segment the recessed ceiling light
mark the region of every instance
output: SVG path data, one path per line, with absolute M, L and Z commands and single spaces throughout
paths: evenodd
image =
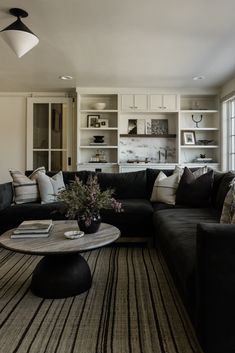
M 59 79 L 64 80 L 71 80 L 74 78 L 72 76 L 68 75 L 63 75 L 59 76 Z
M 197 76 L 193 77 L 193 80 L 201 80 L 205 79 L 205 76 Z

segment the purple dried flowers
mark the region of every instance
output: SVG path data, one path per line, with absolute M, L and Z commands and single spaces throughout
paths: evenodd
M 66 214 L 67 218 L 74 219 L 79 217 L 85 220 L 86 224 L 89 225 L 92 219 L 95 215 L 99 215 L 99 211 L 103 209 L 113 209 L 117 212 L 122 212 L 122 207 L 121 203 L 116 200 L 112 197 L 114 190 L 112 189 L 108 189 L 104 191 L 101 191 L 100 186 L 97 179 L 97 176 L 90 176 L 88 179 L 86 184 L 76 177 L 74 181 L 64 190 L 60 192 L 58 196 L 58 200 L 63 201 Z

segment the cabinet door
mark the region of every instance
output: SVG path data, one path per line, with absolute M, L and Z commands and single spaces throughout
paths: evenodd
M 165 94 L 167 95 L 163 95 L 163 110 L 174 111 L 178 110 L 177 109 L 177 95 L 171 94 Z
M 68 170 L 71 163 L 68 163 L 68 158 L 69 156 L 71 161 L 71 145 L 67 142 L 72 140 L 70 123 L 71 119 L 71 99 L 67 98 L 51 98 L 51 102 L 48 98 L 28 98 L 27 103 L 27 169 L 34 169 L 43 165 L 48 170 Z
M 123 94 L 125 95 L 121 95 L 121 110 L 124 111 L 133 111 L 134 109 L 134 96 L 131 94 Z
M 143 94 L 137 94 L 135 95 L 134 96 L 134 110 L 137 111 L 147 111 L 148 108 L 147 103 L 147 97 L 148 99 L 147 95 Z
M 153 111 L 162 111 L 163 109 L 163 105 L 162 94 L 154 94 L 150 95 L 150 110 Z

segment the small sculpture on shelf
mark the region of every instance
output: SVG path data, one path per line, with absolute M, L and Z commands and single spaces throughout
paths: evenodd
M 90 162 L 91 163 L 107 163 L 106 157 L 104 152 L 100 150 L 97 150 L 95 156 L 91 157 Z
M 194 115 L 192 115 L 192 118 L 193 122 L 197 125 L 194 127 L 199 128 L 198 124 L 202 121 L 203 117 L 202 113 L 200 116 L 201 117 L 194 117 Z

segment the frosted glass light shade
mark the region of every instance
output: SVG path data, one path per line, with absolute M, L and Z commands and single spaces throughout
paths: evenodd
M 15 53 L 19 58 L 21 57 L 29 51 L 39 43 L 39 41 L 38 37 L 31 33 L 20 30 L 6 30 L 8 29 L 1 31 L 1 35 L 4 40 Z

